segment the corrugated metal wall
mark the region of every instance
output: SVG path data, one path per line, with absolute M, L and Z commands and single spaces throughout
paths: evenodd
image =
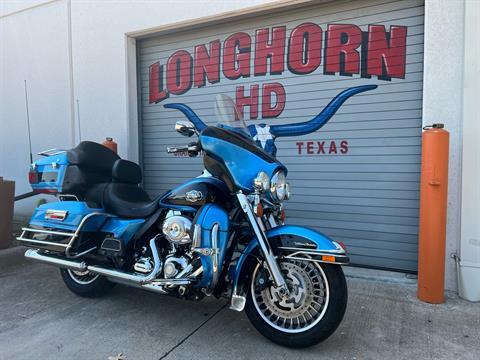
M 166 153 L 166 146 L 185 144 L 188 140 L 174 132 L 174 122 L 184 118 L 180 112 L 162 108 L 165 103 L 182 102 L 190 106 L 206 123 L 215 124 L 213 105 L 216 93 L 224 93 L 236 99 L 236 88 L 243 84 L 247 96 L 252 85 L 276 82 L 282 84 L 286 93 L 285 110 L 276 118 L 262 119 L 260 103 L 258 119 L 249 119 L 249 108 L 245 107 L 247 123 L 284 124 L 308 120 L 314 116 L 339 92 L 349 87 L 367 84 L 378 84 L 377 89 L 353 97 L 346 102 L 328 124 L 318 131 L 298 138 L 279 138 L 276 142 L 279 158 L 289 169 L 289 179 L 293 188 L 293 198 L 287 205 L 287 223 L 310 226 L 347 245 L 353 263 L 403 270 L 417 271 L 417 248 L 421 135 L 424 8 L 422 0 L 389 1 L 377 0 L 373 1 L 340 1 L 311 8 L 286 12 L 193 31 L 148 38 L 138 42 L 138 67 L 141 90 L 141 140 L 146 189 L 152 195 L 157 195 L 200 173 L 202 169 L 201 158 L 194 159 L 175 157 Z M 371 25 L 384 25 L 387 32 L 394 26 L 407 27 L 405 78 L 395 77 L 385 80 L 374 75 L 369 78 L 360 75 L 325 74 L 325 55 L 317 69 L 309 74 L 295 74 L 285 66 L 281 74 L 253 77 L 254 69 L 255 30 L 262 29 L 282 26 L 286 27 L 286 48 L 292 30 L 302 23 L 312 23 L 322 27 L 322 51 L 324 55 L 326 32 L 329 24 L 354 24 L 366 33 Z M 182 95 L 172 95 L 156 103 L 149 101 L 149 78 L 152 64 L 159 63 L 165 69 L 168 58 L 177 50 L 186 50 L 194 57 L 194 46 L 205 44 L 218 39 L 222 45 L 229 36 L 238 32 L 245 32 L 252 37 L 250 76 L 230 81 L 220 71 L 220 81 L 201 87 L 194 86 Z M 161 88 L 166 83 L 163 78 L 156 86 Z M 363 60 L 359 65 L 364 71 L 366 64 Z

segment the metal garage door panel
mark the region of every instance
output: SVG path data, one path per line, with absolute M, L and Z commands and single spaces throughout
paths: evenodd
M 213 103 L 216 94 L 223 93 L 235 99 L 237 88 L 243 85 L 246 96 L 250 95 L 251 86 L 259 85 L 259 113 L 256 119 L 250 118 L 250 107 L 244 107 L 247 124 L 285 124 L 306 121 L 318 114 L 329 101 L 341 91 L 350 87 L 367 84 L 376 84 L 379 88 L 351 97 L 321 130 L 301 137 L 286 137 L 277 139 L 278 157 L 289 169 L 289 179 L 293 188 L 293 198 L 287 205 L 288 222 L 311 227 L 347 244 L 353 263 L 403 270 L 416 271 L 417 265 L 419 179 L 420 167 L 423 60 L 423 36 L 424 6 L 421 0 L 390 1 L 385 0 L 330 3 L 241 21 L 163 36 L 152 37 L 138 41 L 138 63 L 141 123 L 142 164 L 145 172 L 145 188 L 154 196 L 200 173 L 203 167 L 200 158 L 192 159 L 166 155 L 166 146 L 185 144 L 187 140 L 174 132 L 174 122 L 183 118 L 181 113 L 163 108 L 164 104 L 178 102 L 187 104 L 207 123 L 216 124 Z M 166 72 L 168 59 L 177 51 L 184 50 L 195 60 L 195 46 L 205 44 L 208 52 L 210 42 L 219 40 L 222 61 L 225 39 L 238 32 L 248 33 L 251 39 L 250 64 L 250 75 L 233 80 L 227 79 L 220 64 L 219 82 L 212 82 L 207 78 L 204 86 L 198 87 L 195 83 L 182 94 L 152 100 L 150 77 L 152 66 L 157 63 Z M 357 26 L 364 34 L 364 42 L 358 47 L 360 59 L 368 59 L 361 49 L 375 44 L 368 33 L 370 25 L 385 25 L 387 45 L 391 46 L 392 27 L 406 27 L 404 76 L 379 77 L 375 75 L 368 76 L 368 61 L 359 61 L 358 67 L 364 72 L 357 74 L 325 74 L 326 32 L 331 24 L 348 24 Z M 284 61 L 288 62 L 288 40 L 293 30 L 306 23 L 313 23 L 322 29 L 321 64 L 309 74 L 295 74 L 284 64 L 282 73 L 254 76 L 255 40 L 256 29 L 267 29 L 270 37 L 273 27 L 284 27 L 286 35 Z M 279 83 L 285 91 L 286 100 L 283 111 L 274 118 L 262 118 L 262 84 Z M 162 72 L 160 88 L 166 90 L 166 75 Z M 391 59 L 384 60 L 384 75 L 388 73 L 387 64 Z M 272 65 L 268 60 L 267 69 Z

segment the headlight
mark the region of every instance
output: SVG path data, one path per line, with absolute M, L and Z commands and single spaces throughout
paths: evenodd
M 270 187 L 270 179 L 268 175 L 264 172 L 262 171 L 257 174 L 257 176 L 254 180 L 254 185 L 255 189 L 260 191 L 262 192 L 266 192 Z
M 270 185 L 270 189 L 272 200 L 280 202 L 288 198 L 289 194 L 289 186 L 286 181 L 286 177 L 284 172 L 280 170 L 275 173 L 272 178 Z

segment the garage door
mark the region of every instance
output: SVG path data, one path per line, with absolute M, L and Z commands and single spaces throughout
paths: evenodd
M 200 173 L 202 169 L 201 158 L 176 157 L 166 153 L 167 146 L 185 144 L 187 139 L 174 132 L 174 123 L 184 117 L 179 111 L 163 108 L 167 103 L 183 103 L 189 106 L 208 124 L 216 124 L 214 102 L 216 94 L 226 94 L 233 98 L 244 114 L 247 124 L 291 124 L 311 120 L 341 91 L 360 85 L 376 84 L 376 89 L 353 96 L 344 103 L 334 117 L 321 129 L 302 136 L 285 136 L 277 139 L 278 157 L 289 169 L 289 177 L 293 190 L 293 198 L 287 205 L 287 223 L 312 227 L 347 245 L 353 264 L 410 271 L 417 270 L 418 219 L 421 134 L 424 10 L 423 1 L 415 0 L 395 1 L 338 1 L 225 24 L 160 36 L 152 36 L 138 41 L 138 66 L 140 90 L 140 124 L 142 163 L 145 174 L 145 188 L 152 195 L 157 195 Z

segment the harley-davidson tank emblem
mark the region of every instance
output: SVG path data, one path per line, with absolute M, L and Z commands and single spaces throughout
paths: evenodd
M 193 202 L 197 202 L 203 199 L 203 195 L 201 191 L 195 190 L 190 190 L 192 191 L 188 191 L 185 195 L 185 200 L 195 203 Z

